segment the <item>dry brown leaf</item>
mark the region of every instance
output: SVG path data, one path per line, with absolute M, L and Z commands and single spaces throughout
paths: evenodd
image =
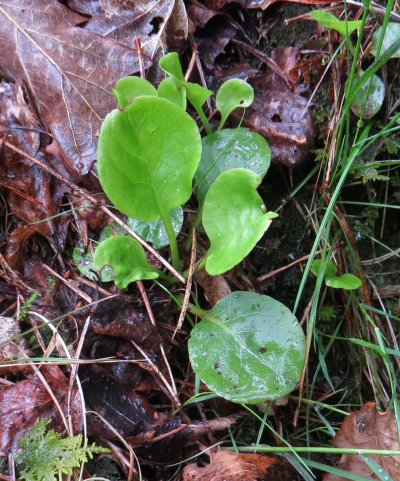
M 3 364 L 3 361 L 10 361 L 25 357 L 30 357 L 32 354 L 28 347 L 26 339 L 20 336 L 21 332 L 19 323 L 15 318 L 0 316 L 0 358 L 1 368 L 0 372 L 2 376 L 9 374 L 14 374 L 18 372 L 31 372 L 31 368 L 25 364 L 21 366 L 15 366 Z
M 267 472 L 275 465 L 279 464 L 279 459 L 258 454 L 239 454 L 226 451 L 219 451 L 211 455 L 211 463 L 203 467 L 198 467 L 196 463 L 191 463 L 186 466 L 183 471 L 182 481 L 254 481 L 267 479 Z M 287 479 L 282 472 L 282 476 L 274 478 L 283 481 Z
M 188 31 L 188 21 L 183 0 L 73 0 L 69 0 L 68 5 L 79 13 L 92 16 L 90 20 L 86 22 L 84 28 L 102 36 L 110 38 L 129 47 L 134 46 L 134 38 L 139 37 L 144 54 L 151 58 L 155 55 L 159 46 L 171 47 L 186 39 Z
M 139 65 L 136 51 L 112 40 L 74 26 L 88 20 L 54 0 L 15 0 L 11 1 L 0 1 L 0 45 L 2 49 L 0 60 L 0 69 L 2 73 L 13 79 L 24 82 L 28 87 L 42 121 L 51 131 L 69 165 L 81 175 L 87 174 L 96 158 L 97 142 L 96 135 L 103 118 L 116 105 L 111 93 L 114 84 L 122 77 L 138 71 Z M 146 67 L 150 64 L 150 60 L 146 60 Z
M 340 430 L 337 434 L 332 442 L 335 447 L 342 448 L 365 449 L 394 450 L 399 450 L 399 443 L 397 429 L 397 425 L 394 410 L 383 412 L 377 411 L 375 403 L 366 403 L 359 411 L 351 413 L 343 422 Z M 338 468 L 345 470 L 357 475 L 368 477 L 372 480 L 378 479 L 358 455 L 343 455 L 339 461 Z M 400 456 L 368 456 L 375 461 L 395 480 L 400 480 Z M 343 477 L 327 474 L 322 481 L 346 481 Z

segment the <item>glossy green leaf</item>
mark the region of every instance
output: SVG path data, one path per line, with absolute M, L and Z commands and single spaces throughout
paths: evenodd
M 361 279 L 351 274 L 345 274 L 339 277 L 337 276 L 330 277 L 326 275 L 325 279 L 326 285 L 333 288 L 341 288 L 347 290 L 354 290 L 360 288 L 362 284 Z
M 393 45 L 396 41 L 400 40 L 400 23 L 389 22 L 385 31 L 383 41 L 381 48 L 380 55 L 381 55 Z M 375 56 L 377 55 L 377 51 L 383 31 L 383 25 L 377 29 L 373 35 L 371 45 L 371 54 Z M 392 58 L 400 58 L 400 47 L 392 56 Z
M 182 89 L 185 88 L 187 97 L 198 113 L 201 110 L 202 106 L 213 93 L 211 90 L 205 88 L 198 84 L 185 81 L 178 54 L 175 52 L 171 52 L 160 59 L 159 65 L 161 69 L 173 78 L 178 88 Z
M 262 179 L 265 175 L 269 168 L 271 160 L 271 150 L 266 140 L 260 134 L 251 131 L 246 128 L 239 128 L 235 129 L 225 129 L 207 136 L 202 139 L 203 145 L 201 158 L 199 166 L 195 176 L 196 183 L 195 188 L 200 205 L 204 202 L 205 196 L 210 186 L 222 172 L 235 168 L 245 168 L 252 171 Z
M 169 218 L 171 210 L 183 204 L 190 198 L 192 191 L 192 180 L 199 163 L 201 152 L 201 138 L 195 121 L 185 112 L 168 100 L 157 97 L 142 96 L 136 99 L 122 111 L 115 110 L 108 114 L 101 128 L 98 151 L 98 166 L 100 181 L 105 192 L 117 208 L 126 215 L 145 222 Z
M 317 259 L 312 262 L 311 268 L 311 272 L 316 276 L 318 276 L 323 268 L 325 263 L 325 261 L 321 259 Z M 328 261 L 326 265 L 326 269 L 324 275 L 324 277 L 331 277 L 336 276 L 337 270 L 336 266 L 332 261 Z
M 131 237 L 123 236 L 114 236 L 102 242 L 96 250 L 94 260 L 95 269 L 99 271 L 105 266 L 111 266 L 114 272 L 114 279 L 116 286 L 120 289 L 124 289 L 131 283 L 139 280 L 154 279 L 158 277 L 158 273 L 148 262 L 143 248 L 136 240 Z
M 376 75 L 375 75 L 364 84 L 360 93 L 357 98 L 351 106 L 351 109 L 354 114 L 365 119 L 370 119 L 379 111 L 383 104 L 385 95 L 385 87 L 383 81 Z
M 149 223 L 145 223 L 138 220 L 129 218 L 127 221 L 127 225 L 138 234 L 147 242 L 151 242 L 154 248 L 159 249 L 169 245 L 169 239 L 164 224 L 161 220 Z M 176 237 L 179 233 L 183 224 L 183 210 L 180 206 L 172 210 L 171 219 L 172 224 Z
M 346 38 L 354 31 L 362 27 L 362 21 L 343 21 L 339 20 L 336 16 L 331 13 L 327 11 L 321 10 L 315 10 L 310 12 L 310 16 L 321 25 L 329 29 L 336 30 L 342 37 Z
M 186 110 L 187 106 L 186 95 L 186 89 L 184 88 L 179 89 L 176 85 L 173 78 L 165 78 L 160 84 L 158 88 L 158 93 L 159 97 L 164 98 L 172 102 L 182 109 L 182 110 Z
M 244 259 L 254 247 L 271 223 L 271 218 L 276 217 L 275 213 L 267 212 L 261 198 L 257 192 L 257 188 L 262 180 L 250 170 L 237 168 L 223 172 L 210 187 L 205 199 L 202 218 L 205 231 L 210 240 L 211 244 L 207 254 L 205 268 L 210 275 L 217 275 L 222 274 L 232 268 Z
M 115 88 L 113 92 L 114 97 L 117 99 L 120 109 L 123 109 L 133 101 L 136 97 L 144 95 L 153 96 L 158 96 L 157 91 L 151 83 L 146 80 L 139 77 L 129 76 L 118 81 Z
M 290 310 L 279 302 L 267 296 L 251 292 L 233 292 L 218 302 L 193 329 L 189 343 L 189 353 L 192 366 L 194 370 L 208 387 L 219 395 L 233 402 L 255 404 L 279 398 L 286 395 L 295 388 L 301 375 L 305 358 L 305 337 L 300 325 Z
M 248 83 L 240 79 L 230 79 L 223 83 L 219 89 L 216 96 L 216 105 L 221 115 L 221 121 L 218 129 L 221 130 L 229 116 L 236 108 L 245 108 L 250 106 L 254 99 L 254 90 Z

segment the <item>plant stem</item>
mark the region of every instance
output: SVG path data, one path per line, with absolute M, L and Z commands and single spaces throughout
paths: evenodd
M 180 271 L 180 264 L 179 251 L 177 242 L 171 219 L 171 214 L 170 212 L 166 215 L 162 214 L 162 219 L 169 239 L 172 262 L 173 267 L 178 271 Z
M 213 132 L 212 130 L 209 122 L 206 115 L 201 107 L 199 109 L 197 106 L 193 104 L 193 105 L 201 120 L 203 124 L 207 134 L 208 135 L 212 134 Z
M 260 445 L 258 446 L 252 446 L 238 447 L 239 452 L 249 452 L 253 453 L 257 452 L 270 453 L 320 453 L 337 454 L 341 455 L 345 454 L 350 455 L 357 455 L 362 454 L 369 455 L 396 456 L 400 455 L 400 450 L 363 449 L 347 448 L 319 447 L 300 447 L 270 446 Z M 231 451 L 235 448 L 225 448 Z

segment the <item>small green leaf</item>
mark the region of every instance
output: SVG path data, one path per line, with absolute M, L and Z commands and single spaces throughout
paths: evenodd
M 246 128 L 239 128 L 235 129 L 225 129 L 205 137 L 202 140 L 203 145 L 201 158 L 198 169 L 195 175 L 196 185 L 195 187 L 199 203 L 202 204 L 209 187 L 222 172 L 235 168 L 245 168 L 252 171 L 262 179 L 265 175 L 269 168 L 271 160 L 271 150 L 266 140 L 259 134 L 251 131 Z
M 81 274 L 93 281 L 98 281 L 99 279 L 103 282 L 108 282 L 113 280 L 114 276 L 113 270 L 107 266 L 102 270 L 100 274 L 96 273 L 93 256 L 90 250 L 85 252 L 83 248 L 78 246 L 73 249 L 72 256 L 73 261 Z M 93 242 L 94 249 L 100 244 L 96 242 Z
M 233 292 L 218 302 L 211 311 L 206 312 L 203 319 L 193 328 L 189 344 L 189 353 L 192 367 L 207 386 L 221 396 L 233 402 L 255 404 L 279 398 L 291 392 L 296 386 L 303 369 L 305 357 L 305 336 L 299 323 L 289 309 L 279 302 L 267 296 L 251 292 Z
M 146 80 L 139 77 L 129 76 L 118 81 L 115 88 L 113 92 L 114 97 L 117 99 L 120 109 L 123 109 L 133 101 L 136 97 L 144 95 L 152 96 L 156 96 L 158 95 L 156 90 L 152 84 Z
M 354 290 L 360 288 L 362 284 L 361 279 L 351 274 L 345 274 L 339 277 L 335 276 L 331 277 L 326 276 L 325 279 L 326 285 L 333 288 L 341 288 L 347 290 Z
M 393 45 L 396 41 L 400 40 L 400 23 L 389 22 L 385 31 L 384 36 L 383 42 L 381 47 L 380 56 Z M 371 54 L 375 56 L 377 55 L 378 44 L 379 45 L 383 30 L 383 25 L 374 32 L 372 39 L 371 46 Z M 392 56 L 392 58 L 400 58 L 400 47 Z
M 201 138 L 195 121 L 185 112 L 168 100 L 157 97 L 143 96 L 137 98 L 122 111 L 115 110 L 106 116 L 101 129 L 98 150 L 98 166 L 100 181 L 106 194 L 118 209 L 127 216 L 146 222 L 169 218 L 172 209 L 185 203 L 192 195 L 192 180 L 199 163 L 201 152 Z
M 311 17 L 321 25 L 329 29 L 336 30 L 342 37 L 346 38 L 354 31 L 362 27 L 362 21 L 341 21 L 335 16 L 331 13 L 323 10 L 315 10 L 310 12 Z
M 351 106 L 351 109 L 354 114 L 364 119 L 370 119 L 379 111 L 383 104 L 385 95 L 385 86 L 382 80 L 376 75 L 375 75 L 363 85 L 362 89 L 357 98 Z
M 169 245 L 169 239 L 164 224 L 161 220 L 149 223 L 145 223 L 135 219 L 128 218 L 127 225 L 144 239 L 144 240 L 152 243 L 154 248 L 159 249 Z M 172 210 L 171 218 L 172 226 L 177 237 L 183 225 L 183 210 L 180 206 Z
M 164 98 L 172 102 L 182 109 L 182 110 L 186 111 L 187 106 L 186 95 L 186 89 L 184 88 L 179 89 L 176 84 L 173 78 L 165 78 L 160 84 L 158 88 L 158 93 L 159 97 Z
M 198 113 L 201 110 L 203 105 L 213 93 L 212 91 L 203 87 L 198 84 L 185 81 L 178 54 L 175 52 L 171 52 L 160 59 L 159 65 L 161 69 L 173 78 L 177 87 L 181 89 L 185 88 L 187 97 Z
M 312 262 L 311 269 L 312 274 L 314 274 L 317 278 L 321 271 L 324 267 L 325 261 L 321 259 L 317 259 Z M 333 277 L 336 275 L 337 271 L 336 265 L 331 261 L 326 262 L 326 269 L 324 275 L 324 277 Z
M 263 211 L 263 202 L 256 189 L 262 180 L 250 170 L 238 168 L 223 172 L 210 187 L 205 199 L 202 218 L 205 231 L 210 240 L 211 244 L 207 254 L 205 268 L 210 275 L 217 275 L 222 274 L 232 268 L 244 259 L 254 247 L 257 242 L 268 228 L 271 222 L 269 213 Z
M 245 108 L 250 106 L 254 99 L 254 90 L 248 83 L 240 79 L 230 79 L 223 83 L 219 89 L 216 96 L 216 105 L 221 115 L 221 121 L 217 130 L 223 129 L 222 128 L 230 114 L 237 108 Z
M 160 59 L 159 64 L 160 68 L 174 79 L 184 81 L 184 76 L 183 72 L 178 53 L 176 52 L 172 52 L 167 54 Z
M 100 270 L 105 266 L 111 266 L 114 272 L 114 279 L 115 283 L 119 289 L 124 289 L 131 283 L 139 280 L 154 279 L 158 277 L 158 273 L 148 262 L 144 251 L 142 247 L 135 239 L 125 236 L 114 236 L 102 242 L 97 249 L 95 253 L 94 262 L 96 270 Z

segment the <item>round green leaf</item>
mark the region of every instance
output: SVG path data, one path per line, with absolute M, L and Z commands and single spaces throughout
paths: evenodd
M 326 277 L 325 280 L 327 286 L 334 288 L 341 288 L 347 290 L 354 290 L 360 288 L 362 284 L 361 279 L 351 274 L 345 274 L 339 277 L 336 276 L 332 277 Z
M 142 95 L 157 96 L 157 91 L 151 83 L 146 80 L 139 77 L 130 76 L 122 79 L 118 81 L 114 90 L 113 91 L 113 95 L 117 100 L 120 108 L 123 109 L 129 104 L 137 97 Z
M 316 276 L 318 276 L 325 265 L 325 268 L 324 277 L 332 277 L 336 276 L 337 269 L 335 264 L 331 261 L 326 262 L 326 261 L 321 259 L 317 259 L 312 262 L 311 268 L 311 272 Z
M 158 88 L 158 93 L 159 97 L 164 98 L 172 102 L 182 109 L 182 110 L 186 111 L 187 104 L 186 97 L 186 88 L 179 89 L 176 85 L 175 81 L 171 78 L 165 78 L 160 84 Z
M 397 41 L 400 39 L 400 23 L 389 22 L 385 31 L 382 45 L 381 49 L 380 54 L 381 55 L 393 45 Z M 383 30 L 383 25 L 377 29 L 373 35 L 371 45 L 371 54 L 375 56 L 377 55 L 378 44 L 379 45 Z M 392 58 L 396 58 L 400 57 L 400 48 L 392 56 Z
M 158 277 L 158 273 L 148 262 L 144 251 L 142 247 L 135 239 L 125 236 L 113 236 L 101 243 L 95 252 L 94 263 L 96 270 L 100 271 L 105 266 L 111 266 L 114 272 L 114 279 L 115 283 L 119 289 L 124 289 L 131 283 L 139 280 L 154 279 Z
M 216 96 L 216 105 L 221 115 L 221 121 L 219 127 L 221 129 L 229 116 L 234 110 L 240 107 L 245 108 L 251 105 L 254 99 L 254 90 L 248 83 L 240 79 L 230 79 L 223 83 L 219 89 Z
M 305 358 L 305 337 L 300 325 L 289 309 L 279 302 L 267 296 L 251 292 L 234 292 L 219 301 L 193 329 L 189 343 L 189 353 L 192 366 L 194 370 L 208 387 L 219 395 L 233 402 L 255 404 L 279 398 L 286 395 L 294 389 L 301 375 Z
M 222 172 L 235 168 L 245 168 L 252 171 L 262 179 L 268 171 L 271 160 L 271 150 L 266 140 L 261 135 L 246 128 L 238 128 L 236 129 L 224 129 L 216 133 L 204 137 L 202 141 L 203 145 L 201 158 L 198 169 L 195 175 L 197 197 L 200 204 L 204 202 L 205 196 L 210 186 Z
M 265 211 L 265 207 L 261 198 L 256 190 L 261 181 L 257 175 L 246 169 L 232 169 L 222 173 L 211 186 L 206 196 L 203 211 L 203 225 L 211 243 L 207 256 L 205 265 L 207 272 L 211 275 L 217 275 L 222 274 L 235 266 L 247 256 L 270 225 L 271 218 L 276 215 Z
M 171 52 L 160 58 L 159 65 L 162 70 L 175 79 L 184 81 L 184 76 L 178 53 L 176 52 Z
M 169 239 L 162 220 L 156 221 L 149 223 L 145 223 L 138 220 L 129 218 L 127 221 L 127 225 L 144 239 L 144 240 L 152 243 L 154 248 L 159 249 L 169 245 Z M 172 224 L 176 237 L 179 233 L 183 224 L 183 210 L 180 206 L 172 210 L 171 217 Z
M 105 192 L 117 208 L 126 215 L 145 222 L 151 222 L 170 215 L 171 210 L 183 204 L 190 198 L 192 191 L 192 179 L 197 169 L 201 153 L 201 138 L 195 121 L 185 112 L 168 100 L 156 97 L 141 96 L 136 99 L 122 111 L 115 110 L 108 114 L 101 128 L 98 151 L 98 166 L 100 181 Z
M 385 93 L 385 87 L 383 81 L 376 75 L 375 75 L 364 84 L 360 93 L 357 98 L 351 106 L 351 109 L 354 114 L 365 119 L 371 119 L 380 109 L 384 101 Z

